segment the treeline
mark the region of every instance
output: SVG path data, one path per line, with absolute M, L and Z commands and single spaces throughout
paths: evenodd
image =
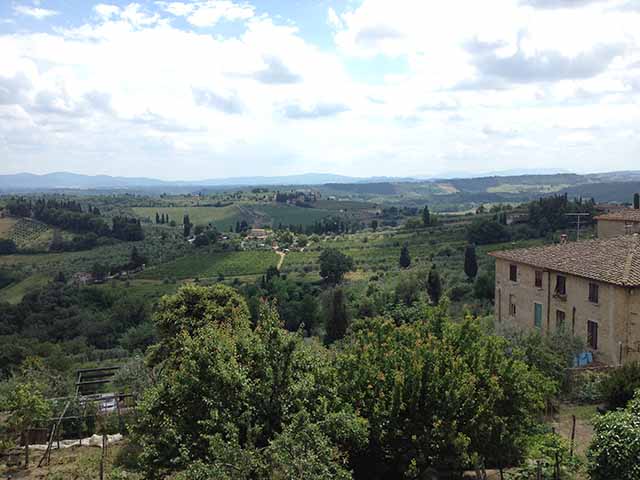
M 299 205 L 303 206 L 308 203 L 315 202 L 316 200 L 316 195 L 313 193 L 304 192 L 300 191 L 290 192 L 283 192 L 277 191 L 275 197 L 275 201 L 279 203 L 295 203 Z
M 141 301 L 113 293 L 107 289 L 77 288 L 66 284 L 64 276 L 58 275 L 57 280 L 42 288 L 29 292 L 18 305 L 0 304 L 0 378 L 8 375 L 12 369 L 31 356 L 40 356 L 67 365 L 80 355 L 86 356 L 97 350 L 106 351 L 120 349 L 119 357 L 153 343 L 154 330 L 149 320 L 148 307 Z
M 579 198 L 570 200 L 566 194 L 544 197 L 525 205 L 523 210 L 515 213 L 514 215 L 522 215 L 525 219 L 510 224 L 508 217 L 511 209 L 490 210 L 494 213 L 493 217 L 474 220 L 467 230 L 467 237 L 470 243 L 479 245 L 545 237 L 558 231 L 576 228 L 577 219 L 570 214 L 586 214 L 580 218 L 581 226 L 585 227 L 592 226 L 597 213 L 595 201 L 591 199 L 586 200 Z M 477 213 L 484 213 L 483 209 Z
M 34 202 L 30 199 L 19 197 L 10 199 L 6 206 L 7 211 L 14 216 L 29 218 L 33 218 L 49 225 L 80 234 L 92 234 L 98 237 L 111 237 L 125 241 L 139 241 L 144 239 L 144 232 L 138 219 L 121 216 L 113 217 L 111 227 L 101 214 L 100 210 L 96 207 L 89 205 L 85 211 L 80 203 L 74 200 L 38 199 Z M 77 243 L 81 245 L 88 245 L 92 244 L 92 239 L 79 239 Z M 56 248 L 60 248 L 63 243 L 57 241 Z
M 249 307 L 232 289 L 219 285 L 213 287 L 185 286 L 176 295 L 163 298 L 155 320 L 161 342 L 148 353 L 147 364 L 155 367 L 156 381 L 145 394 L 132 430 L 144 478 L 232 478 L 236 479 L 289 478 L 383 480 L 393 478 L 459 478 L 465 469 L 503 468 L 525 461 L 529 441 L 539 430 L 537 418 L 555 387 L 538 369 L 526 363 L 520 350 L 511 348 L 507 340 L 484 333 L 478 322 L 469 317 L 460 323 L 450 321 L 443 307 L 428 307 L 417 322 L 401 325 L 382 317 L 353 322 L 344 339 L 328 348 L 285 331 L 276 309 L 263 301 L 256 325 L 252 326 Z M 205 320 L 199 312 L 208 312 Z M 171 429 L 162 428 L 171 421 Z M 342 309 L 339 301 L 333 308 Z

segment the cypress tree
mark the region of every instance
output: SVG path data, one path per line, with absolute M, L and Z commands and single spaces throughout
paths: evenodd
M 640 193 L 635 193 L 634 196 L 634 202 L 633 200 L 634 208 L 636 210 L 640 209 Z
M 427 205 L 426 204 L 422 212 L 422 218 L 424 226 L 429 226 L 431 223 L 430 213 L 429 209 Z
M 440 276 L 434 263 L 432 266 L 428 276 L 427 283 L 427 291 L 432 303 L 435 304 L 439 303 L 441 297 L 442 291 L 442 285 L 441 281 Z
M 476 276 L 478 271 L 478 267 L 475 246 L 472 244 L 466 246 L 465 253 L 464 270 L 469 280 L 473 280 Z
M 402 248 L 401 251 L 399 260 L 399 264 L 401 268 L 405 268 L 405 269 L 409 267 L 411 263 L 411 260 L 409 252 L 408 245 L 405 243 Z
M 346 333 L 348 325 L 348 321 L 345 294 L 341 288 L 335 288 L 329 300 L 327 321 L 326 328 L 327 333 L 326 338 L 327 342 L 331 343 L 344 337 Z

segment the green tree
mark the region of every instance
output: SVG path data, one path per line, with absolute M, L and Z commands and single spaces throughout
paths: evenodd
M 16 253 L 17 249 L 17 247 L 13 239 L 0 239 L 0 255 L 7 254 L 11 254 Z
M 327 248 L 319 255 L 320 271 L 320 275 L 324 280 L 333 285 L 339 284 L 343 280 L 345 273 L 352 271 L 355 266 L 352 258 L 334 248 Z
M 7 422 L 10 427 L 21 434 L 25 440 L 25 467 L 29 466 L 29 439 L 28 432 L 30 428 L 34 427 L 37 421 L 48 418 L 50 414 L 50 404 L 45 399 L 42 393 L 42 388 L 38 383 L 26 381 L 27 382 L 17 384 L 6 400 L 6 410 L 10 413 Z
M 147 261 L 146 257 L 139 253 L 139 252 L 136 246 L 134 246 L 131 251 L 130 258 L 130 266 L 133 270 L 140 267 L 147 263 Z
M 371 221 L 371 228 L 374 232 L 377 231 L 378 227 L 378 220 L 375 219 Z
M 495 272 L 493 269 L 489 272 L 480 274 L 477 278 L 474 284 L 473 293 L 476 298 L 482 300 L 488 300 L 494 303 L 495 297 Z
M 327 294 L 325 303 L 326 333 L 326 341 L 329 343 L 342 339 L 346 333 L 349 321 L 347 309 L 346 298 L 344 292 L 341 288 L 335 288 Z
M 318 344 L 304 342 L 300 335 L 285 331 L 274 307 L 264 303 L 255 331 L 249 328 L 248 308 L 237 294 L 225 289 L 197 287 L 188 297 L 182 288 L 178 295 L 164 299 L 158 319 L 158 329 L 164 332 L 161 341 L 167 341 L 166 334 L 176 333 L 170 349 L 158 369 L 158 379 L 145 393 L 138 410 L 138 420 L 133 429 L 133 440 L 143 448 L 140 458 L 146 479 L 159 479 L 181 471 L 177 479 L 230 479 L 295 478 L 327 479 L 332 472 L 343 478 L 346 457 L 354 448 L 361 448 L 366 440 L 366 423 L 354 414 L 351 406 L 338 396 L 337 375 L 327 351 Z
M 429 209 L 427 205 L 426 204 L 422 211 L 422 221 L 425 227 L 431 225 L 431 217 Z
M 402 246 L 400 254 L 399 263 L 399 264 L 401 268 L 408 268 L 411 264 L 411 260 L 408 246 L 406 243 Z
M 354 322 L 351 332 L 337 348 L 337 361 L 342 397 L 351 399 L 354 406 L 369 423 L 369 440 L 367 448 L 353 458 L 355 477 L 376 480 L 390 478 L 433 478 L 441 478 L 437 472 L 447 472 L 452 478 L 470 465 L 510 465 L 518 461 L 524 450 L 527 437 L 533 430 L 537 416 L 543 407 L 548 384 L 542 376 L 512 354 L 507 354 L 507 340 L 484 334 L 477 321 L 469 318 L 460 323 L 451 323 L 440 306 L 429 309 L 424 320 L 399 326 L 383 317 Z
M 434 304 L 438 304 L 440 300 L 442 293 L 442 284 L 440 276 L 435 264 L 433 264 L 429 272 L 427 280 L 427 292 L 432 303 Z
M 639 389 L 634 398 L 624 410 L 610 412 L 597 418 L 594 423 L 594 437 L 587 453 L 589 474 L 592 480 L 634 480 L 640 478 L 640 391 Z
M 503 225 L 494 220 L 482 219 L 477 219 L 468 227 L 467 234 L 468 243 L 482 245 L 509 241 L 511 237 L 508 229 Z
M 639 208 L 640 210 L 640 193 L 636 193 L 635 192 L 633 201 L 634 209 L 638 210 Z
M 476 250 L 474 245 L 471 244 L 466 246 L 465 250 L 464 269 L 465 273 L 470 281 L 474 280 L 477 274 L 478 270 L 478 266 L 476 254 Z
M 183 235 L 185 238 L 189 237 L 190 233 L 191 233 L 192 225 L 188 214 L 185 214 L 183 218 Z
M 156 224 L 160 224 L 161 222 L 160 216 L 158 212 L 156 212 L 155 217 L 155 222 Z

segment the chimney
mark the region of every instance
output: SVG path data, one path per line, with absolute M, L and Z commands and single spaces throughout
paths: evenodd
M 566 244 L 567 242 L 568 237 L 567 234 L 562 234 L 560 237 L 560 244 Z

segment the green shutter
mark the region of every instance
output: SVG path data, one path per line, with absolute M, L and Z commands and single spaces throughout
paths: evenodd
M 541 329 L 542 327 L 542 305 L 538 303 L 534 303 L 534 326 Z

